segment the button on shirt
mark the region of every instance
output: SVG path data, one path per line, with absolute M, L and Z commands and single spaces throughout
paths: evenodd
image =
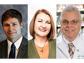
M 16 52 L 15 57 L 16 59 L 19 49 L 20 45 L 22 41 L 22 37 L 23 39 L 22 35 L 19 40 L 18 40 L 14 43 L 15 47 L 15 50 L 16 51 L 15 54 Z M 9 57 L 9 56 L 11 49 L 12 42 L 7 39 L 8 45 L 8 59 Z
M 78 35 L 76 39 L 74 41 L 70 42 L 63 36 L 63 39 L 66 44 L 67 50 L 68 52 L 69 49 L 68 43 L 69 45 L 69 43 L 73 43 L 74 47 L 72 49 L 73 52 L 75 52 L 75 50 L 77 46 L 77 45 L 80 35 Z

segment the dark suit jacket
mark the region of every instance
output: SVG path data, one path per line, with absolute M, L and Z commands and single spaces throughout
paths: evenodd
M 28 40 L 27 39 L 23 37 L 19 50 L 17 56 L 17 58 L 28 58 Z M 8 45 L 7 40 L 0 42 L 0 58 L 8 58 Z

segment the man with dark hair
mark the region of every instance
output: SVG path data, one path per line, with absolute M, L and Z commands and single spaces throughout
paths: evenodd
M 24 37 L 22 36 L 21 32 L 22 26 L 23 28 L 22 16 L 20 12 L 14 9 L 10 9 L 6 11 L 5 11 L 2 16 L 1 18 L 1 22 L 6 36 L 7 36 L 7 39 L 4 41 L 0 42 L 0 58 L 27 58 L 28 56 L 28 40 Z

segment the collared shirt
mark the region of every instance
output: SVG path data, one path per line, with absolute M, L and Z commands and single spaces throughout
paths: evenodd
M 72 49 L 74 53 L 77 46 L 78 41 L 80 37 L 80 34 L 78 34 L 78 35 L 75 40 L 74 40 L 71 42 L 69 42 L 63 35 L 63 39 L 64 41 L 67 45 L 66 44 L 67 50 L 68 52 L 69 49 L 68 43 L 69 45 L 69 43 L 73 43 L 74 47 Z
M 14 44 L 15 46 L 15 50 L 16 51 L 15 54 L 16 52 L 15 57 L 16 59 L 19 49 L 20 45 L 22 41 L 22 37 L 23 39 L 22 35 Z M 7 39 L 8 45 L 8 59 L 9 57 L 9 56 L 11 49 L 12 42 Z

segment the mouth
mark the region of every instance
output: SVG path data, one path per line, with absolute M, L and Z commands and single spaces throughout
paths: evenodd
M 14 32 L 8 32 L 9 35 L 14 35 L 16 33 Z
M 71 32 L 75 30 L 65 30 Z
M 46 30 L 40 29 L 38 29 L 42 32 L 46 32 Z

